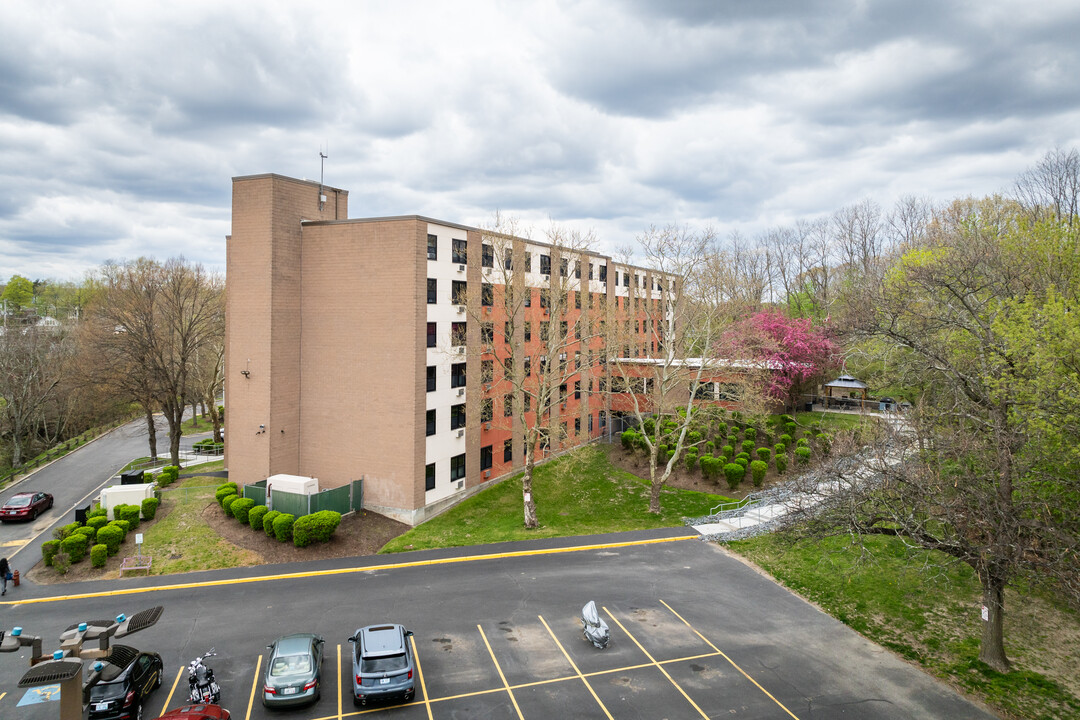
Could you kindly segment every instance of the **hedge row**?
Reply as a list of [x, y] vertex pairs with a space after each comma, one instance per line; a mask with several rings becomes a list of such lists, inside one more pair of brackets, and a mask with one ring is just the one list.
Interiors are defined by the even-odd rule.
[[316, 542], [328, 542], [340, 524], [341, 514], [334, 511], [324, 510], [297, 518], [293, 515], [269, 509], [264, 505], [256, 505], [253, 499], [241, 497], [235, 482], [221, 484], [215, 491], [215, 497], [227, 516], [232, 517], [256, 531], [260, 530], [281, 542], [292, 541], [295, 546], [304, 547]]

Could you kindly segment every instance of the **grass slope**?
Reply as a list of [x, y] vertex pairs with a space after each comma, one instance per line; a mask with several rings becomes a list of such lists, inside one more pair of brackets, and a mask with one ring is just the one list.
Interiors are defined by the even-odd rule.
[[973, 694], [1011, 718], [1080, 718], [1080, 681], [1077, 677], [1080, 616], [1038, 594], [1009, 591], [1006, 601], [1006, 648], [1015, 670], [1001, 675], [977, 660], [981, 631], [979, 582], [969, 567], [957, 564], [939, 570], [941, 558], [922, 550], [911, 549], [895, 538], [867, 538], [868, 554], [850, 545], [846, 537], [790, 546], [773, 535], [728, 544], [731, 549], [756, 563], [779, 581], [873, 641], [922, 666], [927, 671]]
[[507, 541], [601, 533], [678, 526], [686, 516], [700, 516], [728, 498], [722, 496], [679, 489], [665, 489], [662, 494], [662, 513], [654, 516], [648, 512], [649, 489], [648, 482], [612, 467], [600, 447], [589, 446], [536, 467], [533, 488], [540, 528], [530, 530], [524, 529], [521, 476], [515, 476], [483, 491], [388, 543], [381, 552], [473, 545]]

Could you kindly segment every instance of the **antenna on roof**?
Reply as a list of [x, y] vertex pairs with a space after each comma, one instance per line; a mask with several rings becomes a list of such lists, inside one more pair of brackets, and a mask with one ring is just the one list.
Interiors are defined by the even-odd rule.
[[319, 151], [320, 161], [320, 178], [319, 201], [319, 207], [320, 211], [323, 210], [327, 199], [323, 189], [324, 171], [324, 165], [325, 161], [328, 157], [328, 143], [327, 145], [327, 153], [324, 153], [321, 147]]

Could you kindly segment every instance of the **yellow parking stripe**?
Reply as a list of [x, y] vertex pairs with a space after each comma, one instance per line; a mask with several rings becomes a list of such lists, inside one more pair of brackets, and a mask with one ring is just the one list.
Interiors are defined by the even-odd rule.
[[342, 670], [341, 649], [340, 642], [337, 646], [337, 685], [339, 685], [339, 690], [337, 693], [337, 719], [341, 720], [342, 716], [342, 699], [344, 687], [341, 687]]
[[171, 687], [167, 697], [160, 713], [162, 715], [166, 713], [170, 704], [178, 683], [184, 671], [184, 666], [181, 666]]
[[506, 690], [511, 700], [519, 720], [524, 720], [522, 713], [519, 707], [513, 692], [502, 670], [481, 626], [477, 624], [477, 628], [480, 633], [482, 638]]
[[137, 588], [116, 588], [109, 591], [7, 601], [0, 602], [9, 605], [23, 605], [116, 596], [144, 594], [157, 592], [265, 582], [270, 581], [319, 577], [472, 562], [579, 552], [637, 546], [700, 539], [699, 534], [692, 535], [558, 548], [552, 548], [450, 558], [445, 558], [408, 562], [273, 575], [176, 584]]
[[790, 716], [795, 720], [800, 720], [788, 708], [764, 688], [729, 657], [721, 651], [710, 641], [664, 601], [660, 598], [660, 602], [692, 631], [721, 656], [726, 660], [737, 670]]
[[415, 636], [410, 636], [410, 642], [412, 647], [414, 660], [417, 670], [417, 675], [420, 682], [422, 694], [422, 701], [426, 708], [429, 720], [433, 720], [433, 716], [424, 678], [419, 657], [416, 648]]
[[672, 684], [705, 720], [709, 720], [708, 716], [689, 696], [671, 676], [663, 666], [654, 659], [636, 639], [608, 609], [604, 606], [604, 610], [619, 627], [638, 647], [645, 655], [668, 679]]
[[8, 541], [0, 543], [0, 547], [20, 547], [26, 545], [31, 541], [28, 539], [24, 539], [22, 540], [16, 540]]
[[253, 679], [245, 720], [250, 720], [255, 694], [259, 679], [260, 673], [262, 657], [260, 653], [257, 660], [257, 663]]
[[572, 668], [601, 708], [608, 720], [613, 720], [612, 716], [591, 685], [574, 662], [542, 616], [537, 616], [546, 629], [559, 649], [570, 664]]

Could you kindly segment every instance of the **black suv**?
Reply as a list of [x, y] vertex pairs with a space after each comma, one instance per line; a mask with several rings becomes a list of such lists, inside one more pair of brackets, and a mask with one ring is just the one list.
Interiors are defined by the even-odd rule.
[[125, 645], [115, 645], [110, 648], [110, 654], [101, 660], [103, 664], [98, 682], [89, 689], [89, 720], [142, 720], [142, 704], [149, 693], [161, 685], [163, 665], [161, 658], [157, 653], [139, 651]]

